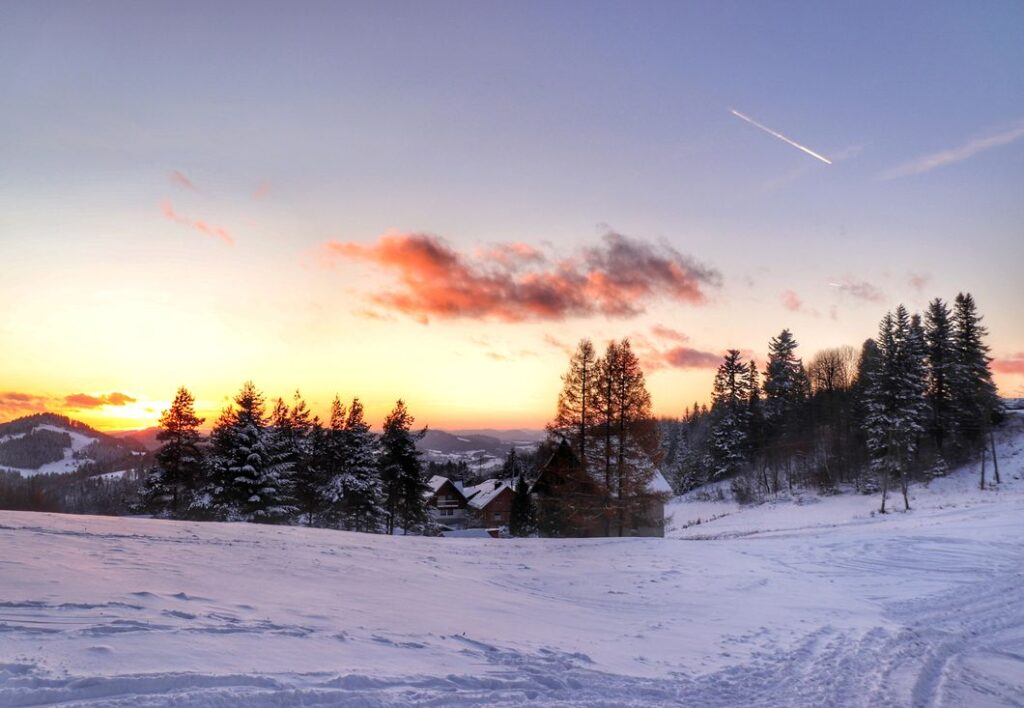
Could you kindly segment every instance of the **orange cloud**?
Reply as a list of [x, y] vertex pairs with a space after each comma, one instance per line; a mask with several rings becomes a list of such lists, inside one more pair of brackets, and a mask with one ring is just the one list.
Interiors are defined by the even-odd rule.
[[0, 392], [0, 420], [14, 418], [34, 413], [46, 412], [50, 397], [20, 392], [6, 391], [8, 392]]
[[1024, 374], [1024, 351], [1004, 358], [994, 360], [991, 365], [994, 371], [1005, 374]]
[[426, 322], [430, 317], [492, 319], [508, 322], [535, 320], [557, 320], [598, 315], [629, 318], [643, 312], [647, 303], [661, 298], [698, 305], [706, 301], [706, 288], [717, 287], [722, 279], [716, 270], [700, 265], [666, 245], [656, 246], [615, 233], [606, 234], [600, 245], [585, 249], [573, 257], [556, 260], [525, 244], [505, 244], [469, 255], [456, 251], [444, 240], [431, 234], [386, 234], [370, 245], [336, 241], [324, 243], [322, 251], [329, 265], [339, 259], [369, 261], [396, 274], [400, 288], [371, 295], [376, 304]]
[[229, 246], [234, 246], [235, 242], [230, 233], [222, 227], [213, 226], [200, 219], [193, 219], [177, 214], [169, 200], [166, 200], [161, 203], [161, 209], [165, 217], [170, 220], [189, 227], [205, 235], [220, 239]]
[[135, 403], [137, 399], [123, 393], [117, 392], [113, 392], [109, 394], [103, 394], [96, 396], [82, 393], [66, 395], [64, 399], [64, 403], [65, 407], [83, 409], [97, 408], [105, 406], [123, 406], [131, 403]]

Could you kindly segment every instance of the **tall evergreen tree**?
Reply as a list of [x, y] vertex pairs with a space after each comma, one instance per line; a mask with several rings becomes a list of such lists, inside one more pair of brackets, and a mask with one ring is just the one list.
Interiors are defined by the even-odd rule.
[[364, 532], [379, 532], [385, 518], [384, 499], [384, 489], [378, 464], [379, 446], [377, 438], [364, 418], [364, 408], [358, 397], [349, 406], [344, 428], [345, 438], [345, 452], [342, 469], [343, 528]]
[[[953, 419], [962, 445], [968, 451], [982, 453], [982, 475], [984, 475], [984, 449], [993, 424], [1001, 417], [1003, 407], [993, 380], [990, 368], [989, 346], [983, 341], [989, 331], [981, 324], [982, 318], [978, 313], [974, 299], [970, 294], [959, 293], [954, 301], [954, 339], [956, 363], [953, 369], [951, 399]], [[984, 487], [984, 476], [980, 485]]]
[[748, 438], [751, 397], [749, 365], [743, 361], [738, 350], [733, 349], [728, 351], [716, 373], [712, 395], [712, 424], [710, 440], [710, 452], [713, 463], [713, 479], [720, 479], [739, 472], [745, 463]]
[[280, 458], [280, 451], [272, 448], [268, 433], [268, 424], [263, 396], [251, 382], [246, 382], [234, 400], [234, 405], [223, 412], [211, 435], [212, 451], [207, 487], [195, 505], [201, 512], [220, 520], [237, 521], [280, 522], [288, 519], [295, 511], [290, 503], [287, 461]]
[[558, 437], [567, 441], [574, 449], [580, 464], [585, 471], [589, 471], [588, 459], [591, 453], [591, 439], [593, 432], [595, 405], [594, 396], [596, 384], [596, 356], [592, 342], [588, 339], [582, 339], [570, 360], [569, 370], [562, 376], [563, 386], [559, 396], [555, 419], [549, 426], [549, 430]]
[[196, 415], [194, 405], [195, 399], [185, 387], [180, 387], [169, 409], [163, 412], [159, 421], [160, 430], [156, 439], [163, 444], [156, 454], [156, 464], [147, 474], [141, 494], [140, 507], [153, 515], [176, 517], [181, 516], [187, 508], [190, 496], [202, 477], [204, 458], [200, 445], [202, 439], [198, 428], [205, 420]]
[[931, 416], [929, 427], [939, 454], [942, 453], [954, 425], [952, 406], [952, 385], [955, 378], [956, 352], [949, 309], [943, 300], [936, 298], [929, 303], [925, 316], [925, 335], [929, 380], [927, 395]]
[[880, 324], [878, 343], [880, 362], [873, 374], [868, 393], [868, 413], [865, 421], [868, 445], [873, 465], [882, 481], [882, 513], [884, 513], [889, 483], [895, 476], [900, 481], [906, 510], [910, 508], [907, 486], [910, 465], [927, 417], [925, 357], [926, 349], [919, 318], [912, 320], [904, 306], [899, 305], [894, 315], [888, 312]]
[[510, 512], [509, 533], [515, 537], [526, 537], [531, 536], [537, 532], [537, 523], [535, 506], [529, 492], [528, 484], [524, 478], [519, 477], [516, 483]]
[[385, 419], [380, 440], [382, 451], [380, 459], [381, 476], [384, 483], [386, 519], [386, 531], [390, 534], [400, 526], [404, 533], [425, 529], [428, 523], [426, 501], [427, 483], [422, 477], [420, 455], [414, 443], [425, 431], [415, 434], [410, 431], [414, 420], [403, 401], [399, 400]]

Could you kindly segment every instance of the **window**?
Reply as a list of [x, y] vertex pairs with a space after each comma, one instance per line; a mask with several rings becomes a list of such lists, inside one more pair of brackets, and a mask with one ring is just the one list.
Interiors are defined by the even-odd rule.
[[493, 515], [494, 520], [501, 520], [502, 518], [502, 513], [500, 512], [495, 512]]

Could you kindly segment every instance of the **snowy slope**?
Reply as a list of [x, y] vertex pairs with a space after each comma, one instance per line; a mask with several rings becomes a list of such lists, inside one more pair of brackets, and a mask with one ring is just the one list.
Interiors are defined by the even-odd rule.
[[0, 512], [0, 705], [31, 705], [61, 701], [123, 705], [207, 705], [418, 704], [485, 704], [654, 705], [1024, 705], [1024, 444], [1018, 420], [1014, 440], [1003, 440], [1003, 488], [980, 493], [970, 469], [915, 491], [913, 513], [871, 516], [876, 498], [844, 497], [744, 509], [721, 503], [721, 518], [679, 529], [687, 504], [677, 504], [677, 529], [666, 539], [515, 540], [382, 537], [308, 529]]
[[[63, 459], [42, 465], [37, 469], [17, 468], [4, 466], [3, 469], [16, 472], [26, 477], [41, 474], [65, 473], [74, 471], [80, 466], [90, 460], [77, 459], [73, 456], [98, 440], [98, 438], [89, 436], [78, 431], [50, 424], [41, 424], [34, 427], [32, 431], [43, 430], [68, 434], [71, 439], [71, 446], [64, 448]], [[21, 437], [20, 435], [0, 437], [0, 442], [4, 442], [12, 438]]]

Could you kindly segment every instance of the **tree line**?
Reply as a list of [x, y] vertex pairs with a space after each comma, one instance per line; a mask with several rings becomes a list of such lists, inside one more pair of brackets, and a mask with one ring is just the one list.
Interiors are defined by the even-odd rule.
[[859, 352], [848, 346], [819, 351], [806, 366], [797, 354], [798, 343], [787, 328], [770, 340], [764, 373], [736, 350], [728, 351], [715, 375], [711, 407], [696, 405], [679, 421], [662, 421], [666, 467], [678, 492], [712, 481], [730, 479], [734, 495], [742, 501], [755, 501], [799, 485], [815, 485], [828, 492], [845, 483], [862, 492], [881, 492], [883, 513], [891, 490], [898, 485], [906, 509], [910, 509], [907, 486], [911, 480], [944, 475], [952, 464], [981, 458], [981, 487], [985, 486], [985, 464], [990, 450], [997, 483], [998, 469], [992, 428], [1000, 421], [1004, 411], [992, 379], [985, 328], [972, 295], [960, 293], [951, 307], [939, 297], [929, 303], [923, 317], [900, 305], [881, 319], [877, 337], [865, 341]]
[[414, 443], [421, 434], [412, 430], [414, 419], [401, 399], [385, 419], [379, 436], [368, 425], [358, 397], [347, 406], [336, 396], [326, 423], [312, 414], [298, 391], [290, 406], [279, 398], [268, 413], [263, 395], [251, 382], [246, 382], [215, 423], [207, 441], [199, 430], [205, 420], [196, 415], [192, 393], [180, 387], [169, 409], [160, 418], [159, 448], [152, 468], [147, 471], [137, 510], [166, 518], [275, 523], [294, 523], [374, 533], [430, 532], [421, 459]]

